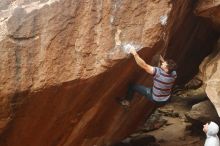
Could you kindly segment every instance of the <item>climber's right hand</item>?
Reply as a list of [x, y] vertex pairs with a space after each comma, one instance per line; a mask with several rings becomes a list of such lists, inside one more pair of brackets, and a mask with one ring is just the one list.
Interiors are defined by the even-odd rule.
[[137, 53], [134, 47], [132, 47], [130, 48], [130, 52], [132, 55], [136, 55]]

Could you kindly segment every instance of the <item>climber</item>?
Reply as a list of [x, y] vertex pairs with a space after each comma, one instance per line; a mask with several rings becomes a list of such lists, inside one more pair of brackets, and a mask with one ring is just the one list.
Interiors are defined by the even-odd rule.
[[134, 48], [130, 48], [130, 53], [134, 56], [136, 63], [148, 73], [153, 76], [153, 88], [149, 88], [141, 85], [130, 85], [126, 95], [125, 98], [121, 99], [120, 104], [126, 107], [130, 107], [130, 101], [132, 100], [134, 92], [137, 92], [149, 99], [154, 103], [155, 103], [159, 106], [161, 106], [165, 104], [169, 101], [171, 94], [171, 90], [177, 76], [175, 69], [176, 69], [176, 64], [173, 60], [169, 59], [170, 60], [164, 60], [160, 55], [160, 61], [162, 62], [160, 67], [154, 67], [148, 64], [142, 59], [139, 56]]
[[205, 145], [203, 146], [220, 146], [219, 139], [217, 135], [219, 130], [219, 126], [214, 122], [210, 122], [210, 124], [206, 123], [207, 124], [203, 125], [203, 130], [206, 134], [207, 137], [205, 141]]

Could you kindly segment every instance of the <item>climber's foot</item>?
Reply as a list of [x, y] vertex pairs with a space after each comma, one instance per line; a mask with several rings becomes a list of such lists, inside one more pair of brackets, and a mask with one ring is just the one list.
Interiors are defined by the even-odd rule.
[[120, 100], [119, 102], [122, 107], [127, 110], [128, 110], [130, 106], [130, 102], [128, 100], [122, 99], [124, 100]]

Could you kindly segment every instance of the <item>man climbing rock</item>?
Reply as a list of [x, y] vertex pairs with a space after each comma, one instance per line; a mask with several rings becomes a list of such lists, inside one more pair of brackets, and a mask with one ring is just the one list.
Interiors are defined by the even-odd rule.
[[203, 130], [206, 134], [207, 138], [206, 137], [205, 145], [203, 146], [220, 146], [219, 139], [217, 135], [219, 130], [219, 126], [214, 122], [210, 122], [210, 124], [206, 123], [207, 124], [203, 125]]
[[163, 104], [167, 103], [170, 98], [171, 94], [171, 90], [177, 76], [175, 69], [176, 68], [176, 64], [173, 60], [169, 59], [170, 60], [164, 60], [161, 56], [160, 61], [161, 59], [162, 63], [160, 67], [154, 67], [146, 63], [145, 62], [143, 59], [141, 59], [134, 48], [130, 48], [130, 53], [134, 56], [136, 63], [148, 73], [153, 76], [153, 86], [154, 87], [150, 88], [140, 85], [131, 85], [128, 90], [126, 97], [120, 102], [121, 104], [122, 105], [128, 107], [130, 106], [130, 101], [132, 100], [134, 92], [137, 92], [149, 99], [153, 102], [159, 105], [163, 105]]

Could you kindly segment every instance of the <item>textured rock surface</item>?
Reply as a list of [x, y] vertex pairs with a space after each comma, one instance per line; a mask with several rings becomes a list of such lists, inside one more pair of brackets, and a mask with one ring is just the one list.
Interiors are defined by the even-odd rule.
[[[2, 13], [4, 19], [1, 23], [1, 27], [7, 27], [3, 30], [1, 37], [1, 59], [2, 63], [1, 67], [5, 70], [1, 70], [1, 74], [7, 74], [7, 76], [3, 76], [1, 80], [3, 81], [5, 89], [1, 91], [3, 96], [15, 92], [14, 90], [20, 91], [33, 90], [64, 82], [71, 81], [77, 79], [88, 79], [101, 73], [113, 65], [115, 60], [125, 58], [125, 54], [121, 52], [120, 45], [132, 42], [139, 44], [144, 47], [153, 47], [158, 42], [161, 28], [159, 24], [159, 17], [169, 10], [166, 1], [158, 3], [143, 1], [114, 1], [105, 2], [99, 1], [59, 1], [52, 0], [44, 2], [37, 1], [35, 2], [14, 2], [13, 5], [9, 5], [10, 9]], [[13, 6], [17, 4], [21, 6]]]
[[220, 96], [220, 89], [219, 91], [220, 85], [220, 78], [219, 80], [220, 73], [219, 66], [220, 68], [219, 62], [220, 64], [220, 52], [219, 54], [220, 46], [220, 40], [219, 40], [216, 46], [216, 47], [215, 51], [204, 60], [200, 66], [200, 72], [198, 76], [203, 80], [204, 84], [204, 88], [207, 95], [211, 101], [214, 105], [217, 111], [219, 116], [220, 116], [220, 99], [219, 94]]
[[[185, 0], [173, 1], [173, 7], [168, 0], [119, 0], [105, 1], [97, 0], [93, 1], [89, 0], [74, 1], [70, 0], [12, 0], [0, 2], [0, 62], [0, 115], [2, 132], [0, 145], [9, 146], [56, 146], [75, 146], [108, 145], [120, 140], [132, 132], [145, 117], [151, 113], [154, 107], [151, 103], [144, 99], [137, 99], [132, 103], [132, 107], [129, 111], [124, 111], [117, 103], [114, 98], [124, 96], [129, 83], [149, 81], [145, 84], [150, 85], [149, 79], [142, 70], [138, 68], [133, 59], [128, 59], [121, 46], [131, 43], [139, 45], [143, 48], [140, 54], [149, 63], [151, 59], [161, 48], [162, 42], [162, 27], [159, 22], [161, 16], [168, 13], [172, 9], [167, 31], [170, 36], [167, 51], [169, 55], [180, 63], [180, 69], [187, 69], [188, 73], [183, 70], [181, 78], [190, 78], [196, 70], [189, 70], [196, 67], [207, 53], [207, 49], [215, 40], [215, 34], [210, 26], [193, 15], [193, 4], [191, 0]], [[187, 56], [189, 61], [194, 61], [190, 68], [185, 68], [189, 62], [183, 62]], [[198, 54], [198, 60], [190, 58], [190, 52]]]
[[216, 112], [214, 107], [210, 101], [204, 101], [202, 102], [201, 102], [197, 104], [193, 105], [191, 111], [188, 113], [187, 114], [188, 119], [193, 120], [199, 122], [205, 123], [209, 121], [216, 121], [218, 120], [218, 116], [217, 112]]
[[[199, 75], [202, 80], [206, 82], [205, 83], [204, 87], [207, 95], [211, 101], [214, 105], [217, 111], [219, 116], [220, 116], [220, 99], [219, 94], [220, 96], [219, 86], [220, 82], [219, 81], [219, 74], [220, 76], [219, 67], [219, 58], [220, 40], [218, 40], [218, 42], [212, 54], [206, 58], [200, 66], [200, 73]], [[199, 1], [195, 12], [196, 12], [197, 15], [204, 17], [212, 21], [214, 25], [214, 27], [220, 30], [220, 2], [218, 1], [206, 0], [202, 1], [203, 0]]]
[[182, 84], [187, 83], [191, 78], [197, 74], [199, 70], [199, 66], [202, 61], [208, 54], [212, 52], [212, 49], [219, 35], [210, 25], [204, 18], [200, 17], [194, 15], [194, 11], [196, 7], [196, 1], [173, 1], [173, 7], [170, 18], [173, 18], [169, 21], [167, 29], [169, 35], [168, 40], [166, 52], [166, 56], [174, 59], [178, 63], [178, 67], [177, 71], [178, 75], [177, 83]]
[[199, 0], [199, 1], [195, 10], [195, 13], [200, 16], [210, 19], [213, 23], [215, 27], [219, 30], [220, 30], [220, 1], [218, 0]]
[[60, 145], [64, 146], [75, 145], [83, 145], [87, 146], [108, 144], [118, 140], [125, 136], [135, 129], [142, 120], [145, 113], [149, 114], [154, 108], [152, 104], [142, 100], [135, 101], [131, 111], [127, 114], [116, 102], [114, 98], [124, 96], [128, 83], [134, 81], [143, 82], [144, 72], [138, 69], [133, 60], [126, 59], [127, 55], [122, 50], [122, 46], [131, 43], [140, 45], [144, 48], [141, 54], [148, 62], [154, 54], [160, 49], [162, 28], [159, 22], [161, 16], [169, 12], [171, 7], [167, 0], [163, 1], [138, 0], [136, 1], [128, 0], [124, 1], [118, 0], [107, 1], [97, 0], [93, 1], [89, 0], [74, 1], [70, 0], [15, 0], [7, 1], [5, 0], [0, 2], [0, 31], [0, 62], [0, 108], [1, 127], [3, 131], [8, 122], [10, 122], [1, 137], [1, 145], [11, 145], [22, 146], [26, 145], [37, 146], [49, 146]]

